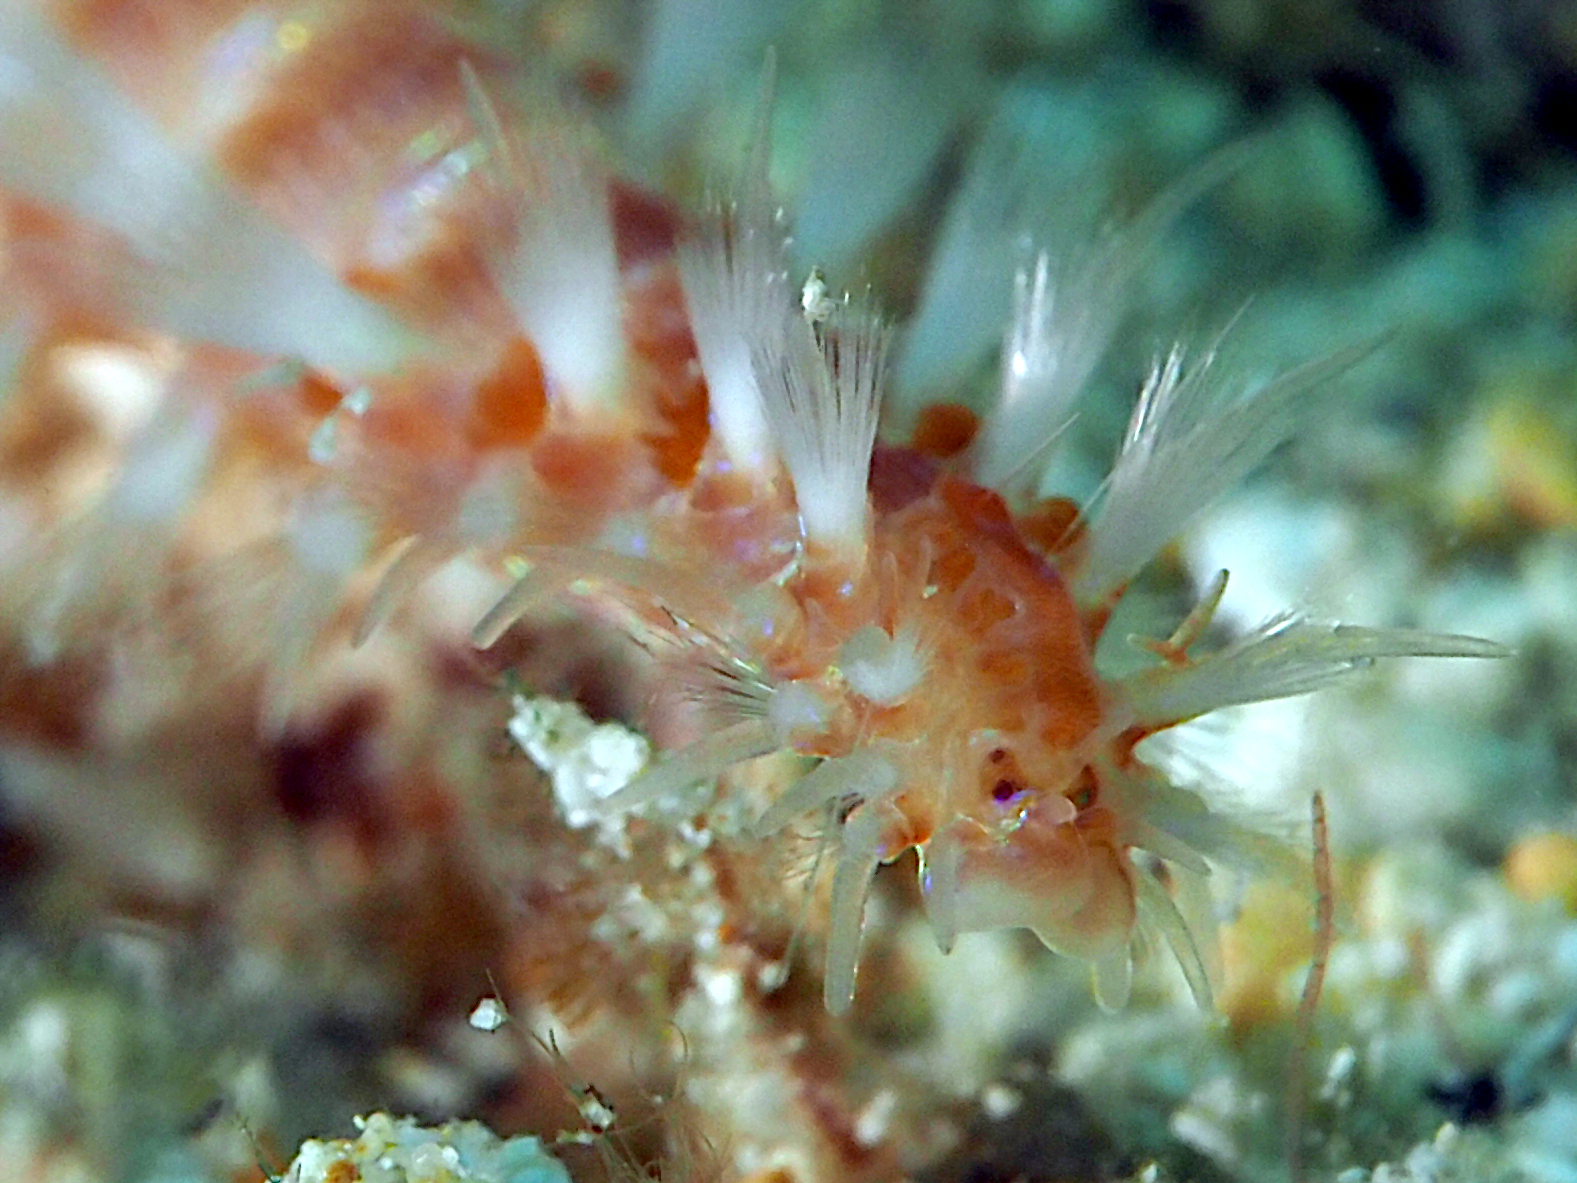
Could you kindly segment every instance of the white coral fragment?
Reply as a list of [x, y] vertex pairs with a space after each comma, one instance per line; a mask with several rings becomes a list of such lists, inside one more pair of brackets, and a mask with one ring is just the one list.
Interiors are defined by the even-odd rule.
[[569, 827], [579, 829], [606, 821], [604, 807], [606, 800], [627, 786], [650, 761], [650, 745], [644, 737], [614, 723], [595, 724], [576, 705], [547, 698], [514, 697], [514, 713], [508, 724], [509, 734], [535, 764], [550, 776], [559, 813]]
[[306, 1140], [282, 1178], [282, 1183], [327, 1183], [331, 1180], [358, 1178], [391, 1183], [569, 1183], [570, 1176], [563, 1164], [544, 1149], [539, 1139], [525, 1135], [502, 1140], [477, 1121], [452, 1121], [436, 1127], [423, 1127], [413, 1118], [377, 1113], [355, 1119], [360, 1132], [354, 1140]]

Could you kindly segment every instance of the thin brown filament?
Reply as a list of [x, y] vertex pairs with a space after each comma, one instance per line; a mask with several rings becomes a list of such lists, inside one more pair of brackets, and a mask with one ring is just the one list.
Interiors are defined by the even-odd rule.
[[1311, 801], [1314, 882], [1316, 895], [1314, 940], [1310, 967], [1304, 983], [1294, 1027], [1294, 1040], [1290, 1058], [1286, 1112], [1286, 1158], [1290, 1183], [1304, 1183], [1302, 1144], [1304, 1128], [1306, 1063], [1313, 1035], [1313, 1026], [1334, 934], [1334, 894], [1325, 807], [1322, 794], [1316, 790]]

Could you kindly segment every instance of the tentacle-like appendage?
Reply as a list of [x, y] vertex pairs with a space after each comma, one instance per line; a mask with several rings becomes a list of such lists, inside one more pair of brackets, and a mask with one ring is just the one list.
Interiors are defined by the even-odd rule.
[[754, 825], [753, 830], [758, 837], [766, 837], [777, 832], [796, 818], [831, 803], [851, 799], [863, 802], [884, 798], [897, 787], [899, 774], [895, 766], [877, 752], [867, 749], [859, 749], [849, 755], [823, 760], [816, 768], [788, 788], [771, 804]]
[[1164, 885], [1149, 870], [1139, 869], [1135, 874], [1138, 914], [1142, 923], [1160, 933], [1173, 953], [1196, 1002], [1203, 1009], [1213, 1009], [1213, 991], [1208, 968], [1192, 930]]
[[777, 751], [782, 745], [780, 734], [768, 719], [748, 719], [713, 733], [656, 761], [621, 790], [601, 802], [602, 811], [611, 817], [646, 805], [674, 799], [699, 784], [714, 781], [730, 766]]
[[543, 567], [533, 567], [520, 576], [500, 600], [489, 609], [472, 629], [471, 640], [476, 648], [484, 650], [491, 648], [509, 629], [545, 601], [555, 584], [549, 573]]
[[1376, 659], [1420, 656], [1493, 658], [1510, 655], [1506, 646], [1480, 639], [1408, 629], [1376, 629], [1311, 621], [1292, 613], [1279, 616], [1225, 649], [1180, 666], [1160, 666], [1131, 675], [1120, 683], [1122, 695], [1139, 726], [1149, 730], [1165, 728], [1225, 707], [1272, 700], [1311, 692], [1372, 664]]
[[1126, 1006], [1132, 990], [1133, 956], [1131, 946], [1125, 942], [1100, 953], [1091, 964], [1094, 997], [1101, 1009], [1108, 1012], [1114, 1012]]
[[883, 857], [883, 833], [888, 820], [878, 807], [868, 805], [857, 808], [843, 824], [839, 854], [833, 882], [824, 982], [824, 1000], [828, 1011], [836, 1015], [847, 1013], [853, 1000], [866, 899], [870, 882]]
[[353, 646], [361, 647], [443, 560], [444, 550], [426, 539], [412, 536], [399, 544], [400, 549], [384, 569], [364, 606], [353, 635]]

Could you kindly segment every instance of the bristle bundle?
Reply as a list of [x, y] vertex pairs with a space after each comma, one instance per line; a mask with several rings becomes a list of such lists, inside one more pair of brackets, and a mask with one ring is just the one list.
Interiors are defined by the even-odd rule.
[[1260, 464], [1296, 427], [1298, 405], [1308, 393], [1351, 367], [1374, 350], [1371, 342], [1301, 365], [1265, 383], [1235, 389], [1214, 374], [1217, 352], [1215, 345], [1190, 364], [1179, 346], [1154, 368], [1143, 388], [1118, 457], [1091, 520], [1089, 553], [1074, 585], [1080, 601], [1097, 604], [1133, 576], [1198, 513]]
[[876, 431], [889, 334], [878, 315], [846, 302], [839, 304], [825, 323], [814, 327], [802, 319], [786, 323], [779, 349], [757, 344], [751, 355], [770, 423], [794, 485], [805, 540], [838, 553], [861, 552], [865, 541], [868, 509], [867, 484]]
[[782, 211], [775, 206], [767, 178], [767, 114], [771, 100], [773, 66], [769, 58], [754, 138], [743, 173], [735, 184], [709, 197], [697, 230], [678, 245], [677, 260], [701, 366], [707, 381], [711, 424], [725, 456], [737, 468], [763, 481], [771, 477], [777, 457], [751, 355], [752, 342], [777, 340], [783, 335], [783, 321], [791, 314], [787, 268], [788, 231]]
[[10, 4], [0, 11], [0, 137], [8, 148], [0, 159], [0, 179], [37, 199], [59, 203], [85, 219], [121, 234], [150, 268], [128, 279], [120, 296], [153, 327], [268, 354], [298, 356], [328, 372], [362, 372], [393, 367], [417, 342], [380, 310], [353, 293], [294, 240], [241, 200], [216, 173], [178, 149], [158, 126], [44, 28], [27, 4]]
[[1504, 646], [1475, 638], [1408, 629], [1376, 629], [1316, 622], [1291, 613], [1276, 617], [1226, 649], [1181, 666], [1163, 666], [1133, 675], [1122, 682], [1125, 696], [1140, 724], [1148, 728], [1168, 727], [1228, 706], [1273, 700], [1311, 692], [1372, 664], [1376, 659], [1404, 657], [1503, 657], [1510, 653]]

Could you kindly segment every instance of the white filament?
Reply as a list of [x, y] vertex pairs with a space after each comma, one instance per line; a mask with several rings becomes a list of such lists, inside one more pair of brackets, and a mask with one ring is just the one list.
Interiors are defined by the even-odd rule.
[[752, 360], [769, 421], [793, 483], [805, 540], [836, 552], [863, 552], [868, 514], [867, 482], [876, 431], [889, 334], [879, 317], [854, 305], [840, 304], [825, 326], [816, 330], [799, 317], [787, 322], [780, 342], [759, 344], [752, 349]]
[[1190, 365], [1179, 347], [1155, 367], [1142, 390], [1120, 452], [1089, 526], [1090, 550], [1073, 588], [1081, 602], [1097, 603], [1135, 574], [1200, 511], [1262, 462], [1296, 425], [1299, 405], [1311, 391], [1341, 373], [1373, 350], [1370, 342], [1298, 367], [1268, 382], [1233, 388], [1213, 375], [1214, 347]]
[[1148, 729], [1170, 726], [1229, 706], [1272, 700], [1311, 692], [1370, 665], [1375, 659], [1417, 656], [1446, 657], [1502, 657], [1510, 652], [1503, 646], [1486, 640], [1407, 629], [1375, 629], [1310, 621], [1290, 613], [1273, 619], [1223, 651], [1203, 656], [1185, 666], [1164, 666], [1142, 671], [1122, 680], [1123, 693], [1138, 722]]

